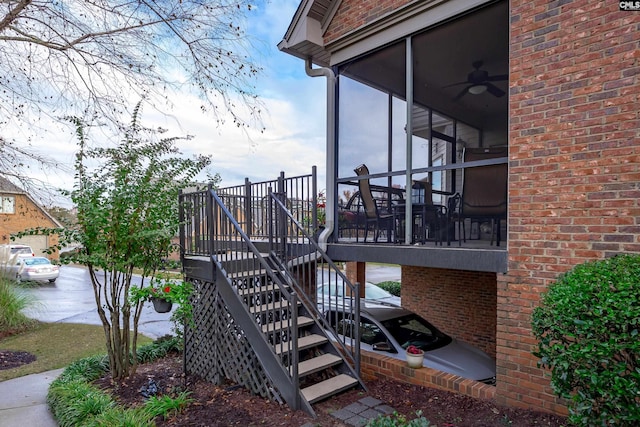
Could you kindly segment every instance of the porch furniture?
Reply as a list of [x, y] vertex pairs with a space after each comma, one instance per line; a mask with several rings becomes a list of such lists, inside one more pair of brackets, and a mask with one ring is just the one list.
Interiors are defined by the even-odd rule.
[[[419, 243], [423, 244], [432, 238], [436, 244], [442, 244], [443, 236], [449, 243], [449, 237], [447, 231], [447, 209], [445, 206], [432, 204], [431, 196], [430, 190], [425, 198], [412, 196], [413, 201], [412, 206], [412, 241], [409, 243]], [[398, 224], [396, 233], [399, 240], [404, 240], [404, 221], [406, 209], [406, 204], [398, 204], [393, 206], [397, 224]]]
[[[507, 218], [507, 189], [508, 167], [506, 163], [465, 168], [463, 174], [463, 186], [462, 193], [457, 200], [454, 196], [450, 201], [456, 201], [457, 206], [452, 206], [449, 219], [458, 222], [459, 246], [462, 240], [466, 241], [466, 234], [464, 223], [467, 218], [474, 222], [491, 221], [491, 244], [493, 244], [493, 236], [496, 235], [496, 245], [499, 246], [501, 240], [500, 221]], [[464, 162], [469, 162], [496, 158], [507, 157], [508, 153], [506, 147], [492, 147], [490, 148], [465, 148], [463, 155]]]
[[[368, 178], [359, 178], [358, 185], [362, 206], [364, 210], [365, 218], [364, 242], [366, 242], [370, 227], [374, 233], [374, 242], [377, 242], [381, 231], [384, 230], [386, 233], [388, 243], [392, 241], [392, 233], [395, 223], [395, 216], [393, 212], [385, 206], [379, 206], [372, 193], [370, 182]], [[370, 173], [366, 165], [362, 164], [353, 169], [358, 176], [368, 176]]]
[[[442, 244], [443, 237], [442, 233], [446, 231], [446, 218], [447, 209], [445, 206], [433, 204], [433, 194], [432, 183], [426, 178], [413, 181], [412, 190], [412, 204], [413, 202], [412, 212], [414, 219], [414, 227], [418, 228], [414, 234], [418, 241], [423, 244], [432, 236], [436, 244]], [[448, 234], [447, 241], [449, 242]]]

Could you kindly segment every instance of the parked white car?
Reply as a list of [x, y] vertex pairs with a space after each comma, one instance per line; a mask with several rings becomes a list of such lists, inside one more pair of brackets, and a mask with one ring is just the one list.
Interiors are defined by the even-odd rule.
[[31, 256], [29, 257], [22, 257], [18, 258], [16, 263], [5, 269], [4, 273], [5, 277], [19, 281], [47, 281], [53, 284], [59, 276], [59, 266], [51, 263], [47, 258]]
[[30, 246], [24, 245], [17, 244], [13, 245], [10, 245], [10, 250], [11, 254], [15, 254], [19, 257], [34, 257], [35, 255], [34, 251], [33, 250]]

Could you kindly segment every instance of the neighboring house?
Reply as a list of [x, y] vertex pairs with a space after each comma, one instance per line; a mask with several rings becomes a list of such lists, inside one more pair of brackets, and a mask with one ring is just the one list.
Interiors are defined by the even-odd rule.
[[45, 256], [51, 259], [58, 259], [58, 252], [48, 255], [42, 252], [58, 242], [58, 236], [31, 235], [11, 240], [11, 235], [28, 229], [39, 227], [63, 227], [60, 223], [53, 217], [26, 192], [3, 177], [0, 177], [0, 244], [25, 244], [31, 246], [37, 256]]
[[[567, 410], [549, 388], [549, 376], [531, 353], [537, 347], [530, 328], [531, 312], [538, 304], [540, 295], [560, 274], [581, 263], [625, 252], [640, 252], [640, 12], [621, 10], [622, 2], [525, 0], [497, 1], [469, 0], [303, 0], [278, 48], [305, 61], [309, 76], [328, 78], [327, 229], [335, 228], [326, 248], [334, 260], [357, 262], [388, 262], [402, 265], [402, 304], [421, 313], [446, 332], [477, 345], [496, 357], [498, 374], [495, 396], [499, 403], [562, 413]], [[490, 220], [456, 217], [450, 208], [445, 231], [454, 242], [440, 246], [430, 240], [424, 245], [412, 245], [414, 229], [382, 230], [380, 244], [363, 244], [358, 233], [342, 233], [341, 210], [346, 204], [340, 195], [357, 193], [360, 175], [353, 171], [359, 164], [367, 164], [371, 183], [381, 192], [410, 188], [415, 180], [427, 179], [433, 184], [434, 202], [449, 208], [450, 195], [464, 191], [465, 150], [480, 147], [508, 147], [507, 155], [483, 164], [508, 166], [508, 205], [501, 221], [503, 240], [500, 246], [490, 244], [497, 231]], [[417, 204], [396, 213], [404, 223], [414, 223]], [[466, 237], [475, 238], [458, 247], [457, 224], [462, 220]], [[384, 228], [381, 217], [370, 220], [373, 227]], [[365, 269], [356, 264], [359, 281]]]

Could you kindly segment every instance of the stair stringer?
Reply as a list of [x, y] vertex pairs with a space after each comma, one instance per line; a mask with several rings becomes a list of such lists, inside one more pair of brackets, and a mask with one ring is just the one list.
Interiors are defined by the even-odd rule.
[[[274, 353], [273, 348], [268, 342], [265, 335], [248, 310], [246, 306], [233, 287], [226, 273], [214, 257], [214, 262], [217, 267], [216, 282], [220, 295], [231, 313], [234, 321], [239, 327], [247, 338], [247, 343], [253, 350], [256, 356], [256, 361], [261, 367], [264, 373], [272, 383], [274, 395], [277, 399], [278, 395], [291, 407], [295, 409], [303, 409], [314, 416], [313, 408], [301, 395], [298, 385], [294, 384], [278, 356]], [[298, 327], [293, 324], [293, 328]]]

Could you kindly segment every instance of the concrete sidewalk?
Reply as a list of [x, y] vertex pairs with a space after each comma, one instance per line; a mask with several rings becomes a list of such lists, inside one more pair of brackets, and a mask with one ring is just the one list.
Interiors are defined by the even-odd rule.
[[0, 382], [0, 427], [24, 427], [28, 426], [41, 427], [57, 427], [58, 425], [49, 410], [46, 401], [46, 397], [50, 383], [64, 370], [58, 369], [51, 371], [29, 375], [5, 381]]

